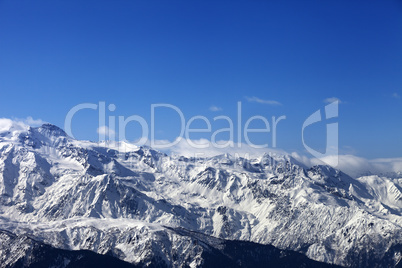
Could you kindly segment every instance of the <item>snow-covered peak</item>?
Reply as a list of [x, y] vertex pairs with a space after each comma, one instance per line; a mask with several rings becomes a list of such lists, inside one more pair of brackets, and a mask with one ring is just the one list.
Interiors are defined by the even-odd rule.
[[35, 130], [41, 134], [45, 136], [50, 138], [64, 136], [62, 137], [67, 137], [67, 135], [64, 130], [54, 125], [47, 123], [39, 127], [33, 129]]
[[54, 125], [46, 123], [39, 127], [32, 127], [20, 121], [13, 120], [9, 119], [0, 119], [0, 141], [7, 142], [11, 142], [15, 144], [21, 143], [23, 145], [35, 146], [48, 145], [53, 144], [57, 140], [61, 138], [65, 140], [65, 139], [69, 138], [65, 132], [60, 128]]

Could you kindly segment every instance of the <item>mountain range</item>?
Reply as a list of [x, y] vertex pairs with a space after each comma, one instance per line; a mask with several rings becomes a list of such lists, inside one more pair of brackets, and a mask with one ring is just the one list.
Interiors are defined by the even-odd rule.
[[23, 127], [14, 125], [0, 133], [0, 267], [87, 267], [93, 265], [147, 267], [324, 267], [333, 266], [356, 267], [399, 267], [402, 256], [402, 174], [362, 176], [355, 178], [329, 166], [321, 165], [308, 167], [288, 155], [268, 153], [255, 158], [234, 157], [228, 154], [202, 158], [167, 155], [149, 147], [139, 147], [123, 142], [95, 142], [75, 140], [58, 127], [50, 124], [45, 124], [40, 127]]

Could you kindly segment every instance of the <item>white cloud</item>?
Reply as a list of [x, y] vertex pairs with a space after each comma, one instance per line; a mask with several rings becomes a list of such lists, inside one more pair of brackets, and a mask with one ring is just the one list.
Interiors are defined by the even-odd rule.
[[[348, 154], [336, 156], [327, 156], [322, 159], [313, 158], [305, 155], [301, 155], [295, 152], [289, 153], [283, 150], [276, 148], [254, 148], [251, 146], [243, 143], [239, 144], [232, 141], [228, 141], [224, 140], [218, 141], [214, 144], [208, 139], [189, 140], [182, 138], [175, 139], [176, 144], [167, 148], [157, 148], [160, 146], [165, 146], [174, 142], [167, 140], [158, 140], [154, 142], [153, 149], [161, 150], [168, 154], [179, 155], [189, 157], [211, 157], [228, 153], [233, 156], [247, 157], [256, 158], [261, 156], [265, 153], [271, 153], [281, 155], [289, 155], [302, 164], [308, 167], [316, 165], [330, 165], [353, 177], [357, 177], [370, 174], [378, 175], [393, 172], [397, 173], [402, 171], [402, 158], [387, 158], [370, 160], [365, 158]], [[151, 145], [148, 141], [147, 145]]]
[[12, 120], [5, 118], [0, 118], [0, 132], [4, 132], [9, 131], [12, 126], [13, 122]]
[[106, 137], [111, 137], [109, 138], [114, 139], [115, 135], [115, 131], [111, 129], [106, 126], [102, 126], [97, 129], [97, 133]]
[[22, 120], [25, 123], [30, 126], [40, 126], [46, 123], [48, 123], [40, 119], [34, 119], [30, 116], [29, 115], [26, 119]]
[[11, 120], [15, 123], [22, 123], [29, 126], [33, 127], [37, 127], [47, 123], [49, 122], [44, 121], [41, 119], [35, 119], [30, 116], [26, 117], [28, 118], [14, 118]]
[[[290, 154], [297, 160], [301, 162], [307, 166], [320, 165], [325, 165], [326, 163], [336, 168], [353, 177], [358, 177], [363, 175], [372, 174], [385, 174], [391, 172], [402, 172], [402, 158], [393, 158], [375, 159], [371, 160], [364, 158], [352, 155], [327, 156], [322, 159], [313, 158], [309, 158], [305, 156], [301, 156], [295, 153]], [[337, 161], [339, 163], [336, 165]]]
[[246, 98], [248, 102], [255, 102], [257, 103], [271, 105], [276, 106], [283, 105], [279, 102], [274, 100], [267, 100], [261, 99], [257, 97], [253, 96], [254, 97], [244, 97]]
[[[269, 148], [253, 148], [252, 146], [242, 143], [241, 144], [230, 141], [225, 140], [217, 141], [214, 143], [206, 139], [190, 140], [182, 138], [183, 139], [176, 139], [177, 143], [164, 150], [167, 153], [189, 157], [210, 157], [227, 153], [233, 156], [237, 155], [244, 157], [246, 154], [250, 157], [257, 157], [261, 156], [265, 153], [287, 154], [285, 151], [277, 149]], [[164, 140], [159, 141], [155, 141], [155, 149], [159, 149], [157, 145], [165, 145], [171, 143], [171, 142]]]
[[21, 121], [13, 120], [6, 118], [0, 118], [0, 132], [19, 131], [27, 130], [29, 127], [28, 125]]
[[393, 98], [400, 99], [400, 95], [399, 94], [395, 92], [395, 93], [392, 94], [392, 96]]
[[28, 129], [30, 125], [31, 126], [33, 127], [42, 125], [42, 124], [46, 123], [46, 122], [40, 119], [34, 119], [30, 116], [25, 119], [17, 118], [12, 119], [4, 118], [0, 118], [0, 132], [14, 131], [17, 130], [19, 131]]
[[[322, 161], [336, 168], [341, 170], [345, 173], [353, 177], [357, 177], [363, 174], [370, 172], [376, 173], [367, 159], [351, 155], [341, 155], [337, 156], [325, 156], [322, 160], [314, 158], [311, 161], [313, 165], [323, 165]], [[337, 162], [338, 159], [338, 164]]]
[[209, 110], [215, 112], [224, 110], [220, 107], [215, 106], [211, 106], [209, 109]]
[[[402, 158], [393, 158], [375, 159], [371, 160], [364, 158], [352, 155], [327, 156], [322, 159], [313, 158], [295, 153], [288, 153], [283, 150], [275, 148], [253, 148], [252, 146], [245, 144], [240, 144], [229, 141], [222, 140], [217, 142], [218, 145], [227, 145], [222, 148], [219, 148], [210, 141], [206, 139], [192, 140], [180, 139], [178, 143], [164, 151], [167, 153], [189, 157], [211, 157], [227, 153], [233, 156], [250, 157], [254, 158], [262, 156], [265, 153], [271, 153], [283, 155], [289, 155], [301, 163], [308, 167], [316, 165], [330, 165], [337, 169], [341, 170], [345, 173], [353, 177], [356, 177], [369, 174], [385, 174], [391, 172], [402, 172]], [[165, 140], [163, 141], [157, 141], [156, 144], [166, 144], [170, 142]], [[194, 148], [194, 143], [199, 147], [206, 147], [204, 148]]]
[[332, 103], [336, 101], [338, 101], [340, 105], [342, 103], [344, 102], [339, 99], [340, 98], [335, 97], [332, 97], [324, 99], [324, 103]]

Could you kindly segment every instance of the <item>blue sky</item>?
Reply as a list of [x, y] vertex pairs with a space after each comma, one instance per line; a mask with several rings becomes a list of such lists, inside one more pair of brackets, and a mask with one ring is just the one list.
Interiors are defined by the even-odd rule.
[[[116, 110], [107, 116], [125, 116], [138, 115], [150, 121], [151, 104], [168, 103], [177, 106], [187, 119], [195, 115], [206, 116], [213, 124], [213, 130], [228, 126], [222, 122], [212, 122], [214, 116], [225, 115], [236, 120], [237, 102], [241, 101], [243, 118], [259, 115], [269, 118], [285, 115], [286, 119], [279, 123], [277, 133], [277, 146], [287, 151], [305, 152], [301, 139], [301, 126], [309, 115], [325, 106], [325, 99], [335, 97], [341, 100], [339, 108], [339, 141], [341, 153], [371, 158], [388, 157], [401, 157], [402, 148], [402, 3], [396, 0], [374, 1], [125, 1], [24, 1], [0, 0], [0, 117], [41, 119], [62, 127], [68, 111], [77, 104], [106, 102], [116, 104]], [[97, 140], [98, 117], [96, 111], [86, 110], [76, 114], [73, 123], [74, 135], [80, 139]], [[178, 114], [165, 108], [157, 113], [156, 139], [174, 140], [179, 133]], [[325, 148], [325, 121], [308, 129], [306, 140], [310, 146], [319, 149]], [[270, 143], [272, 137], [268, 132], [252, 135], [253, 142], [257, 144]], [[139, 125], [134, 123], [127, 127], [127, 137], [134, 141], [140, 134]], [[211, 133], [192, 135], [192, 139], [209, 138]], [[256, 99], [274, 101], [281, 105], [260, 101]], [[202, 127], [202, 122], [196, 122], [193, 127]], [[212, 112], [211, 106], [219, 108]]]

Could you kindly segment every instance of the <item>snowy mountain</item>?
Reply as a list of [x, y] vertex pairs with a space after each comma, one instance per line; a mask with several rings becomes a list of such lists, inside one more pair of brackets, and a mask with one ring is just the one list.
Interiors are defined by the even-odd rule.
[[236, 158], [227, 154], [209, 158], [188, 158], [180, 156], [170, 156], [147, 147], [138, 147], [124, 143], [98, 143], [74, 140], [58, 127], [46, 124], [38, 128], [23, 127], [14, 125], [0, 133], [0, 249], [1, 267], [34, 265], [47, 260], [42, 256], [51, 256], [56, 262], [44, 264], [65, 267], [78, 267], [89, 260], [113, 264], [123, 261], [126, 265], [171, 267], [228, 266], [238, 265], [253, 267], [257, 265], [304, 266], [326, 266], [325, 263], [351, 267], [371, 267], [398, 266], [402, 257], [402, 181], [401, 177], [366, 176], [355, 179], [329, 166], [316, 166], [309, 168], [287, 155], [266, 154], [254, 159]]

